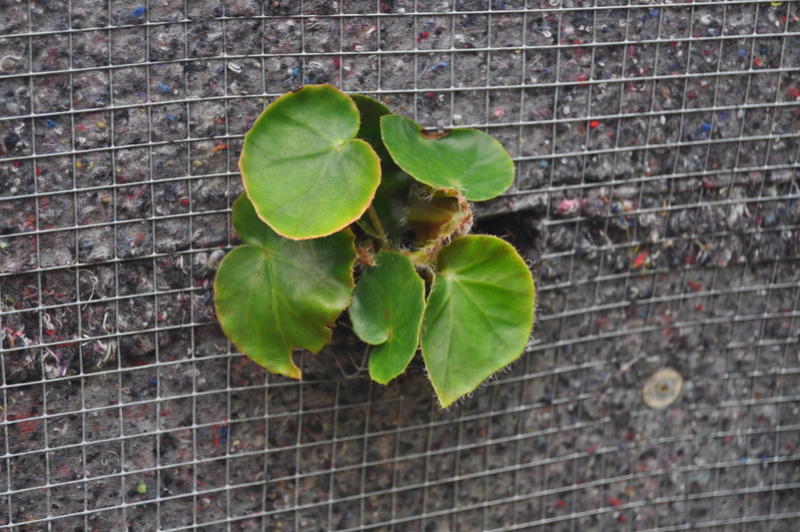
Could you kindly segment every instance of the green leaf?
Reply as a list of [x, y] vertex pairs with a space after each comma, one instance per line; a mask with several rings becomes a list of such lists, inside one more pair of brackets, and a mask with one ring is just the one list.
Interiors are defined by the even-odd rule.
[[455, 239], [441, 250], [437, 258], [436, 273], [425, 313], [421, 344], [423, 356], [434, 389], [443, 407], [447, 407], [460, 397], [474, 390], [489, 376], [515, 360], [521, 355], [532, 329], [535, 298], [535, 289], [532, 277], [525, 263], [512, 246], [497, 237], [481, 235], [470, 235]]
[[391, 110], [378, 100], [362, 95], [355, 94], [350, 96], [358, 108], [360, 119], [360, 127], [356, 137], [366, 141], [370, 144], [380, 158], [382, 163], [391, 163], [391, 159], [388, 152], [383, 144], [381, 132], [380, 120], [382, 116], [392, 114]]
[[473, 129], [456, 129], [440, 134], [424, 132], [422, 127], [411, 120], [398, 115], [389, 115], [381, 117], [381, 130], [384, 143], [396, 164], [417, 180], [435, 188], [455, 188], [469, 201], [479, 201], [492, 198], [503, 192], [513, 183], [515, 171], [513, 162], [508, 153], [498, 141], [484, 132]]
[[244, 244], [231, 251], [221, 262], [214, 284], [216, 312], [223, 331], [239, 350], [270, 371], [298, 379], [302, 374], [291, 359], [295, 346], [317, 352], [331, 340], [331, 327], [341, 312], [349, 305], [354, 284], [352, 270], [356, 257], [353, 233], [348, 229], [320, 239], [297, 241], [281, 237], [259, 219], [253, 205], [243, 194], [234, 204], [233, 213], [234, 227]]
[[395, 252], [381, 251], [376, 257], [376, 265], [363, 272], [354, 292], [350, 315], [354, 330], [363, 341], [376, 346], [370, 355], [369, 368], [371, 378], [377, 382], [386, 384], [404, 371], [417, 349], [425, 304], [424, 283], [417, 274], [410, 260], [405, 256]]
[[279, 234], [292, 239], [306, 239], [329, 235], [342, 229], [359, 218], [370, 204], [380, 181], [380, 159], [367, 141], [355, 138], [359, 130], [359, 114], [355, 104], [347, 95], [330, 85], [307, 85], [300, 89], [284, 95], [268, 106], [246, 135], [239, 163], [245, 188], [260, 218]]

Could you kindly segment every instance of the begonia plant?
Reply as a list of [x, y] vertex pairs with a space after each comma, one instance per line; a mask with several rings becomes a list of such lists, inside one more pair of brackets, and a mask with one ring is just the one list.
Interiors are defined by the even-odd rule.
[[316, 353], [331, 341], [332, 327], [346, 309], [355, 335], [372, 347], [368, 364], [370, 377], [383, 385], [401, 375], [417, 352], [421, 352], [432, 386], [443, 408], [450, 405], [521, 355], [533, 328], [535, 285], [526, 263], [512, 246], [496, 236], [469, 234], [473, 223], [470, 202], [486, 200], [503, 193], [514, 181], [514, 164], [498, 140], [479, 130], [466, 128], [432, 133], [408, 118], [394, 114], [378, 100], [356, 95], [347, 95], [330, 85], [306, 85], [271, 102], [246, 135], [239, 164], [246, 192], [233, 205], [232, 224], [242, 243], [222, 259], [215, 282], [215, 305], [221, 328], [238, 349], [269, 370], [295, 379], [302, 376], [291, 355], [297, 347]]

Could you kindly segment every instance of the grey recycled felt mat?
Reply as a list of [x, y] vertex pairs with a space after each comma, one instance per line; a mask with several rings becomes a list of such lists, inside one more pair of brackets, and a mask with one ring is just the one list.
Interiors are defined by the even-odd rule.
[[[380, 1], [0, 0], [0, 529], [71, 531], [237, 530], [554, 531], [799, 531], [800, 506], [800, 3], [680, 0], [384, 0]], [[364, 349], [344, 328], [321, 354], [295, 353], [304, 381], [270, 375], [234, 350], [215, 323], [212, 284], [219, 261], [235, 243], [229, 208], [242, 190], [237, 164], [244, 134], [267, 104], [284, 92], [315, 83], [332, 83], [346, 92], [368, 94], [429, 128], [479, 127], [498, 138], [516, 161], [517, 181], [504, 197], [476, 206], [477, 231], [501, 235], [522, 251], [536, 277], [538, 302], [536, 331], [523, 357], [448, 411], [437, 406], [420, 360], [388, 387], [371, 383], [362, 368]], [[649, 378], [665, 366], [677, 370], [683, 385], [677, 400], [660, 411], [647, 406], [641, 391]]]

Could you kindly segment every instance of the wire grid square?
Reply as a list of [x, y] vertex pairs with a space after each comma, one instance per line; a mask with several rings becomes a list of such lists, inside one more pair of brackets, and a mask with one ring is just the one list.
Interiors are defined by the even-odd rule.
[[[798, 485], [797, 357], [797, 160], [797, 5], [790, 2], [659, 3], [479, 1], [250, 2], [107, 4], [74, 0], [65, 4], [10, 4], [0, 25], [1, 150], [0, 173], [3, 410], [0, 526], [6, 530], [37, 523], [60, 529], [122, 530], [122, 526], [164, 530], [301, 529], [502, 530], [733, 528], [792, 530]], [[241, 191], [235, 166], [243, 135], [266, 103], [303, 83], [327, 83], [374, 96], [429, 127], [482, 126], [502, 141], [516, 161], [519, 177], [497, 212], [525, 203], [528, 216], [493, 223], [533, 261], [539, 289], [537, 339], [523, 360], [450, 413], [438, 411], [419, 367], [389, 388], [376, 387], [360, 375], [340, 379], [338, 366], [354, 369], [361, 353], [346, 342], [319, 356], [298, 355], [308, 379], [300, 384], [270, 375], [231, 350], [214, 322], [210, 281], [223, 252], [231, 243], [229, 204]], [[649, 411], [640, 404], [640, 384], [660, 365], [676, 365], [686, 380], [682, 399], [666, 412]]]

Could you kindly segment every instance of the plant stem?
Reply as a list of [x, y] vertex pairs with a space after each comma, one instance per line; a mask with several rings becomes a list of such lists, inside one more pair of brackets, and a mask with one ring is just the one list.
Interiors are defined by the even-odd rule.
[[378, 235], [377, 236], [380, 242], [382, 247], [386, 248], [390, 248], [390, 246], [387, 234], [374, 207], [370, 204], [367, 211], [370, 221]]

